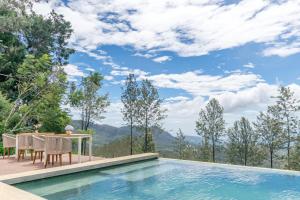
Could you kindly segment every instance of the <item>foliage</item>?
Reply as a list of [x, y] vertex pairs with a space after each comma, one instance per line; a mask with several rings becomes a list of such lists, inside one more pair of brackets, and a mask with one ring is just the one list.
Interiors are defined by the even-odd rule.
[[196, 123], [196, 131], [198, 134], [204, 138], [204, 145], [203, 143], [205, 154], [208, 155], [208, 149], [209, 145], [211, 145], [212, 152], [211, 154], [212, 158], [211, 158], [214, 163], [215, 161], [215, 156], [216, 146], [220, 139], [220, 138], [223, 134], [224, 126], [225, 122], [223, 118], [223, 108], [216, 99], [212, 98], [208, 103], [205, 108], [200, 110], [198, 122], [197, 120]]
[[[130, 137], [122, 137], [122, 138], [114, 140], [113, 142], [106, 144], [102, 146], [95, 147], [94, 151], [95, 155], [97, 155], [105, 157], [114, 157], [125, 156], [130, 155], [130, 149], [127, 147], [129, 146], [131, 141]], [[134, 142], [133, 150], [133, 154], [143, 153], [142, 145], [143, 147], [143, 138], [141, 137], [133, 137], [133, 144]]]
[[140, 92], [138, 85], [135, 78], [134, 74], [129, 74], [125, 83], [125, 89], [123, 89], [123, 94], [122, 92], [121, 100], [123, 104], [123, 107], [121, 111], [123, 115], [123, 120], [127, 122], [127, 123], [130, 127], [130, 136], [131, 140], [130, 145], [130, 152], [132, 156], [133, 150], [133, 127], [137, 125], [138, 107], [138, 100]]
[[270, 167], [273, 168], [273, 160], [276, 153], [281, 147], [282, 149], [284, 134], [282, 128], [282, 122], [280, 121], [279, 110], [278, 106], [274, 105], [276, 106], [269, 106], [267, 111], [266, 112], [262, 112], [257, 116], [257, 120], [254, 124], [255, 128], [257, 132], [260, 136], [264, 145], [268, 148], [270, 159]]
[[161, 106], [162, 101], [159, 96], [157, 89], [154, 87], [150, 81], [146, 79], [142, 81], [140, 91], [140, 95], [138, 101], [138, 109], [137, 122], [139, 127], [143, 130], [144, 130], [145, 135], [144, 148], [144, 152], [154, 151], [151, 145], [150, 146], [151, 141], [148, 140], [152, 138], [152, 136], [148, 136], [148, 134], [150, 134], [152, 126], [153, 127], [160, 127], [160, 122], [166, 117], [165, 112], [166, 110], [162, 109]]
[[259, 136], [253, 129], [250, 122], [245, 118], [243, 116], [239, 121], [235, 121], [233, 127], [229, 128], [227, 132], [228, 136], [228, 141], [227, 150], [228, 160], [232, 163], [236, 164], [251, 165], [258, 165], [262, 163], [263, 157], [264, 156], [259, 145]]
[[77, 87], [74, 83], [72, 83], [69, 98], [71, 106], [80, 111], [81, 115], [81, 123], [82, 121], [81, 128], [83, 130], [87, 130], [92, 122], [96, 120], [100, 121], [103, 117], [103, 113], [105, 112], [105, 108], [109, 105], [108, 95], [100, 95], [98, 93], [102, 86], [103, 77], [97, 72], [92, 73], [87, 77], [82, 78], [81, 87]]
[[[98, 93], [102, 86], [101, 82], [104, 78], [98, 72], [92, 73], [87, 77], [82, 78], [81, 87], [77, 87], [74, 83], [71, 84], [71, 88], [69, 96], [70, 106], [80, 111], [81, 115], [81, 130], [87, 131], [91, 123], [95, 121], [99, 121], [103, 118], [103, 114], [106, 108], [109, 104], [108, 95], [100, 95]], [[86, 140], [83, 140], [82, 150], [85, 155], [86, 144]]]
[[296, 140], [296, 142], [294, 146], [291, 151], [291, 156], [290, 169], [296, 170], [300, 171], [300, 140], [299, 136]]
[[180, 128], [176, 134], [174, 145], [174, 153], [175, 151], [179, 159], [184, 159], [185, 155], [184, 156], [185, 152], [185, 151], [187, 147], [187, 142], [185, 141], [185, 137], [181, 129]]
[[11, 105], [8, 113], [5, 118], [0, 121], [4, 131], [15, 132], [33, 129], [32, 128], [34, 124], [42, 124], [41, 130], [61, 132], [66, 124], [70, 122], [70, 119], [66, 112], [60, 107], [66, 87], [66, 76], [63, 70], [62, 65], [66, 63], [73, 50], [69, 48], [67, 42], [71, 35], [72, 31], [70, 23], [64, 20], [63, 16], [57, 14], [53, 11], [48, 17], [36, 14], [31, 8], [31, 0], [1, 0], [0, 6], [0, 90]]
[[278, 113], [279, 111], [281, 121], [282, 121], [285, 134], [286, 137], [284, 139], [286, 144], [287, 154], [287, 168], [290, 168], [290, 154], [291, 146], [295, 139], [295, 135], [297, 131], [297, 124], [298, 118], [297, 120], [296, 112], [300, 110], [299, 101], [294, 97], [294, 93], [289, 89], [291, 88], [287, 87], [280, 86], [278, 90], [279, 94], [276, 98], [277, 98]]

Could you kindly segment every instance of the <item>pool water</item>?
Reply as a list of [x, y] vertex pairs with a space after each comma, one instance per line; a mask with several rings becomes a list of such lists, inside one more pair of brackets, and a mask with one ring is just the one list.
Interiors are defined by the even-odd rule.
[[300, 175], [296, 174], [291, 174], [279, 173], [269, 170], [261, 170], [238, 167], [228, 167], [220, 165], [213, 165], [197, 162], [166, 159], [158, 159], [139, 163], [112, 168], [102, 169], [83, 172], [18, 184], [15, 186], [43, 197], [50, 200], [121, 200], [125, 199], [142, 200], [157, 200], [155, 199], [165, 200], [266, 200], [270, 199], [275, 200], [300, 200]]

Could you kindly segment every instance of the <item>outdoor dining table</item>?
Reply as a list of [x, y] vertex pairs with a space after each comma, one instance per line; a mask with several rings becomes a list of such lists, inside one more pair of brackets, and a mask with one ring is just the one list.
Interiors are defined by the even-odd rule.
[[[32, 135], [44, 136], [48, 136], [47, 135], [51, 137], [52, 136], [74, 139], [77, 139], [78, 141], [78, 163], [81, 163], [81, 152], [82, 148], [81, 147], [82, 141], [84, 138], [88, 139], [89, 145], [89, 161], [93, 160], [92, 159], [92, 135], [88, 134], [53, 134], [50, 135], [41, 133], [32, 133]], [[16, 137], [16, 152], [18, 152], [18, 136], [22, 134], [17, 134]], [[18, 153], [16, 153], [16, 157], [18, 160]], [[31, 134], [29, 133], [24, 133], [27, 134]], [[45, 158], [44, 163], [46, 160]]]

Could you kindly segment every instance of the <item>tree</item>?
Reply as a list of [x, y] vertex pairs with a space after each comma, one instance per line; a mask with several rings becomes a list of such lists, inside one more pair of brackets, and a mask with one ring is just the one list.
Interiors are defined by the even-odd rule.
[[293, 148], [291, 150], [291, 156], [290, 169], [297, 170], [299, 171], [300, 169], [300, 138], [298, 138], [300, 137], [296, 138], [295, 144]]
[[123, 115], [123, 120], [127, 122], [127, 123], [130, 127], [130, 153], [132, 156], [133, 152], [133, 127], [137, 124], [138, 106], [138, 100], [140, 91], [134, 75], [135, 74], [129, 74], [125, 83], [125, 89], [123, 89], [123, 94], [122, 92], [121, 100], [123, 104], [123, 108], [121, 111]]
[[287, 160], [287, 167], [290, 168], [290, 155], [291, 145], [294, 141], [296, 132], [297, 132], [297, 119], [296, 112], [300, 110], [299, 101], [294, 97], [294, 93], [291, 91], [289, 87], [284, 87], [282, 86], [278, 88], [279, 94], [276, 98], [277, 98], [277, 104], [279, 111], [280, 116], [282, 121], [284, 125], [284, 129], [286, 137]]
[[176, 134], [174, 145], [174, 150], [177, 154], [179, 159], [183, 159], [184, 157], [185, 152], [187, 145], [186, 140], [185, 142], [185, 137], [182, 131], [181, 130], [180, 128]]
[[245, 165], [245, 166], [249, 164], [254, 165], [260, 164], [262, 160], [262, 153], [259, 147], [259, 136], [253, 129], [249, 121], [244, 117], [242, 117], [239, 121], [235, 121], [233, 127], [229, 128], [227, 132], [228, 138], [228, 143], [227, 154], [231, 163], [236, 163]]
[[257, 120], [254, 124], [256, 130], [262, 139], [263, 144], [268, 148], [270, 159], [270, 167], [273, 168], [273, 162], [275, 154], [282, 146], [283, 144], [284, 135], [282, 127], [282, 123], [280, 119], [278, 106], [274, 105], [276, 106], [269, 106], [266, 112], [262, 112], [257, 116]]
[[67, 42], [71, 35], [72, 31], [70, 23], [64, 20], [62, 16], [53, 12], [47, 17], [36, 14], [31, 8], [31, 0], [2, 0], [0, 3], [0, 66], [0, 90], [11, 104], [10, 109], [6, 118], [2, 120], [4, 131], [18, 132], [19, 131], [30, 130], [36, 124], [42, 124], [41, 130], [61, 132], [70, 119], [66, 112], [60, 107], [66, 87], [66, 74], [64, 73], [62, 65], [66, 64], [69, 56], [74, 51], [68, 47]]
[[158, 91], [157, 90], [148, 79], [142, 81], [140, 90], [140, 94], [138, 102], [138, 115], [137, 122], [139, 127], [144, 130], [145, 137], [144, 138], [144, 152], [148, 152], [155, 149], [148, 144], [151, 144], [149, 140], [153, 141], [152, 140], [151, 128], [155, 126], [158, 127], [162, 124], [159, 123], [167, 116], [164, 114], [166, 110], [161, 108], [161, 105], [162, 101], [159, 97]]
[[[109, 106], [108, 95], [100, 95], [99, 92], [102, 86], [101, 82], [104, 78], [98, 72], [94, 72], [87, 77], [82, 78], [81, 87], [77, 87], [73, 82], [71, 86], [69, 98], [71, 107], [72, 107], [80, 111], [81, 115], [81, 130], [87, 131], [91, 123], [97, 120], [98, 122], [104, 118], [103, 115], [107, 106]], [[84, 140], [82, 149], [84, 154], [86, 144]]]
[[77, 88], [75, 84], [71, 84], [70, 98], [70, 105], [81, 112], [81, 130], [87, 130], [92, 122], [96, 120], [100, 121], [104, 118], [103, 115], [108, 104], [109, 106], [108, 95], [100, 95], [99, 92], [102, 86], [101, 82], [104, 78], [97, 72], [93, 72], [89, 76], [82, 79], [81, 86]]
[[0, 30], [4, 30], [0, 34], [0, 89], [10, 100], [16, 100], [18, 85], [20, 81], [16, 75], [19, 67], [24, 61], [29, 54], [37, 59], [47, 54], [51, 60], [51, 65], [56, 67], [66, 64], [69, 57], [75, 50], [69, 48], [67, 43], [72, 33], [71, 24], [64, 20], [63, 16], [59, 15], [52, 11], [49, 17], [44, 17], [35, 13], [31, 8], [31, 4], [27, 0], [15, 1], [4, 0], [0, 2], [0, 18], [1, 16]]
[[196, 123], [196, 132], [201, 136], [204, 138], [205, 146], [209, 146], [209, 140], [210, 140], [212, 147], [212, 161], [215, 162], [215, 157], [216, 145], [219, 141], [221, 136], [223, 135], [224, 127], [225, 122], [223, 118], [223, 113], [224, 109], [223, 108], [215, 98], [212, 98], [208, 103], [205, 108], [200, 110], [198, 122], [197, 120]]

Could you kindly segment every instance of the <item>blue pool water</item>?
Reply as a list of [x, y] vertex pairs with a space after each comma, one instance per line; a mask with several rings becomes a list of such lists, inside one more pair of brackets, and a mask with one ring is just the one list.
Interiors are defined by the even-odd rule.
[[112, 168], [102, 169], [84, 172], [41, 180], [18, 184], [15, 186], [41, 196], [50, 200], [121, 200], [125, 199], [142, 200], [176, 200], [253, 200], [300, 200], [300, 175], [280, 173], [269, 170], [261, 170], [238, 167], [228, 167], [220, 165], [213, 165], [195, 162], [164, 159], [159, 159], [140, 163]]

